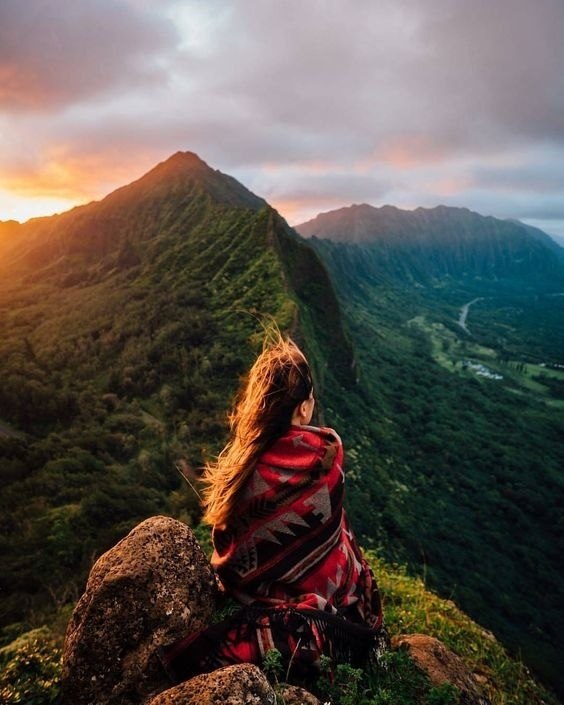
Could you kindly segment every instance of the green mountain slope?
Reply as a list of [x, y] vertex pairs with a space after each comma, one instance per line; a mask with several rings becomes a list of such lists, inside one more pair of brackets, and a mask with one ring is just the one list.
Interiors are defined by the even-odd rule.
[[538, 275], [542, 272], [544, 289], [557, 290], [564, 280], [559, 247], [546, 236], [550, 246], [527, 226], [515, 222], [482, 216], [466, 209], [441, 206], [431, 209], [418, 208], [413, 211], [403, 211], [391, 206], [376, 208], [363, 203], [321, 214], [296, 228], [305, 237], [315, 237], [357, 246], [362, 249], [365, 262], [365, 271], [376, 277], [415, 282], [428, 285], [438, 278], [451, 277], [457, 280], [472, 280], [476, 278], [516, 282], [520, 286], [527, 285], [532, 276], [535, 287], [539, 287]]
[[[423, 234], [412, 252], [407, 245], [418, 233], [383, 229], [372, 238], [364, 220], [350, 234], [343, 230], [352, 209], [344, 209], [312, 221], [329, 223], [328, 239], [322, 241], [320, 228], [310, 241], [331, 271], [356, 351], [365, 406], [355, 414], [359, 421], [346, 429], [348, 438], [356, 437], [352, 448], [358, 482], [350, 502], [366, 536], [382, 537], [385, 553], [425, 572], [432, 586], [461, 604], [477, 621], [489, 627], [557, 688], [563, 688], [559, 666], [562, 649], [564, 584], [559, 567], [564, 546], [561, 508], [564, 497], [564, 450], [560, 441], [564, 430], [564, 406], [556, 394], [561, 374], [555, 363], [564, 360], [564, 301], [545, 292], [550, 270], [553, 287], [564, 279], [550, 249], [538, 255], [541, 242], [518, 239], [500, 258], [481, 241], [482, 233], [466, 232], [459, 246], [457, 228], [448, 228], [465, 214], [450, 213], [436, 235]], [[525, 244], [530, 250], [525, 287], [518, 288], [517, 271], [507, 264]], [[460, 306], [473, 301], [469, 334], [457, 324]], [[441, 260], [435, 257], [437, 243], [449, 238], [451, 253]], [[457, 274], [449, 259], [457, 246], [466, 250]], [[468, 266], [473, 256], [476, 267], [470, 277]], [[351, 244], [361, 229], [362, 244]], [[405, 250], [396, 249], [396, 240], [405, 242]], [[537, 335], [530, 339], [535, 322]]]
[[[3, 624], [29, 619], [77, 597], [93, 558], [116, 541], [135, 523], [156, 511], [180, 512], [190, 523], [198, 518], [197, 498], [185, 495], [175, 461], [185, 458], [194, 479], [206, 456], [220, 449], [226, 430], [226, 412], [240, 376], [248, 368], [261, 341], [261, 317], [269, 316], [301, 338], [299, 312], [309, 285], [296, 267], [288, 276], [279, 253], [289, 257], [302, 247], [279, 215], [237, 182], [213, 170], [191, 154], [177, 154], [134, 183], [91, 205], [20, 226], [19, 247], [4, 253], [0, 306], [2, 337], [0, 344], [0, 452], [1, 456], [0, 543], [3, 557], [0, 579]], [[328, 340], [321, 334], [311, 349], [321, 377], [346, 378], [352, 363], [352, 350], [340, 331], [337, 305], [330, 322], [342, 353], [329, 360]], [[324, 325], [313, 307], [302, 316], [312, 341]], [[326, 274], [315, 283], [323, 300], [336, 299]], [[308, 249], [308, 268], [325, 273], [316, 255]]]
[[[346, 442], [350, 519], [369, 545], [380, 545], [389, 557], [418, 563], [425, 551], [430, 581], [447, 592], [460, 582], [460, 572], [480, 554], [481, 545], [522, 520], [527, 573], [537, 579], [537, 561], [554, 559], [532, 522], [528, 491], [510, 474], [510, 486], [499, 489], [491, 478], [493, 465], [505, 453], [527, 466], [529, 448], [547, 447], [545, 435], [530, 447], [536, 426], [526, 401], [507, 420], [515, 429], [499, 447], [464, 440], [464, 421], [450, 412], [462, 407], [475, 417], [474, 437], [488, 427], [487, 414], [507, 411], [504, 400], [484, 401], [472, 378], [461, 385], [438, 367], [422, 326], [404, 324], [421, 313], [410, 288], [381, 287], [362, 256], [367, 276], [357, 276], [359, 263], [346, 253], [335, 261], [319, 246], [326, 263], [265, 202], [190, 153], [178, 153], [146, 175], [103, 199], [60, 215], [0, 227], [0, 528], [0, 602], [4, 644], [21, 632], [61, 618], [80, 594], [91, 562], [143, 518], [164, 511], [195, 525], [200, 517], [196, 493], [178, 476], [177, 464], [194, 486], [202, 460], [220, 449], [226, 434], [226, 411], [239, 379], [255, 356], [262, 337], [261, 318], [272, 317], [302, 343], [314, 366], [321, 421], [337, 427]], [[554, 612], [553, 575], [538, 584], [548, 594], [546, 614], [528, 614], [531, 579], [522, 591], [514, 574], [492, 569], [502, 552], [495, 542], [482, 578], [472, 563], [473, 580], [461, 582], [470, 597], [511, 625], [524, 617], [535, 635]], [[554, 508], [547, 496], [561, 491], [555, 468], [561, 457], [547, 455], [547, 469], [539, 470], [540, 496], [534, 495], [534, 511], [546, 501], [546, 522], [553, 519]], [[482, 478], [487, 478], [486, 493], [508, 494], [509, 518], [500, 524], [489, 498], [479, 518], [488, 524], [486, 533], [472, 523]], [[434, 301], [432, 310], [447, 316], [454, 306], [449, 297]], [[464, 445], [476, 448], [462, 466], [453, 460]], [[550, 663], [544, 637], [538, 640], [540, 658]], [[439, 416], [434, 416], [434, 398], [443, 387]], [[499, 576], [511, 579], [501, 592]], [[471, 469], [479, 461], [480, 473], [474, 478]]]

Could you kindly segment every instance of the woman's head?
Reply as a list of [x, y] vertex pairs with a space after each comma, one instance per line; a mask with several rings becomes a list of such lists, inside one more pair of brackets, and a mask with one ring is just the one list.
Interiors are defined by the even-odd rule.
[[203, 479], [207, 486], [204, 492], [205, 521], [212, 524], [225, 524], [231, 515], [237, 494], [244, 485], [259, 457], [269, 445], [288, 430], [291, 424], [306, 424], [310, 422], [314, 407], [313, 384], [310, 368], [304, 355], [293, 341], [277, 334], [275, 342], [265, 341], [262, 352], [253, 365], [238, 395], [235, 406], [230, 416], [231, 439], [218, 457], [217, 462], [208, 464]]
[[[266, 344], [249, 372], [246, 382], [240, 393], [234, 410], [230, 418], [232, 428], [237, 427], [240, 436], [252, 442], [257, 433], [261, 438], [269, 437], [273, 440], [286, 431], [293, 421], [306, 415], [301, 412], [310, 406], [313, 412], [313, 383], [308, 362], [298, 346], [290, 339], [284, 339], [280, 336], [274, 343]], [[307, 423], [312, 418], [310, 413]]]

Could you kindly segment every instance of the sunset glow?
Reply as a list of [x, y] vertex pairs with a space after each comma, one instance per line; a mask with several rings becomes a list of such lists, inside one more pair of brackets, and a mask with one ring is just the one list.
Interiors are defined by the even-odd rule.
[[383, 144], [365, 164], [365, 168], [372, 168], [380, 162], [387, 164], [393, 168], [400, 170], [408, 170], [428, 164], [439, 164], [448, 157], [447, 149], [434, 144], [424, 135], [410, 135], [401, 137], [392, 137]]
[[271, 205], [282, 214], [287, 221], [292, 225], [297, 225], [316, 216], [318, 213], [336, 209], [342, 206], [342, 202], [337, 198], [311, 198], [288, 200], [271, 198], [273, 199], [269, 199]]
[[0, 211], [2, 214], [2, 220], [16, 220], [21, 222], [25, 222], [31, 218], [55, 214], [66, 211], [73, 207], [82, 203], [82, 199], [73, 200], [67, 199], [59, 199], [39, 196], [33, 197], [19, 196], [13, 192], [0, 189]]
[[195, 0], [152, 3], [123, 0], [45, 3], [5, 0], [0, 9], [0, 220], [45, 215], [100, 198], [135, 179], [178, 150], [192, 150], [213, 167], [233, 175], [270, 202], [292, 223], [325, 209], [356, 203], [433, 206], [441, 202], [500, 217], [525, 219], [551, 232], [564, 232], [564, 134], [560, 117], [564, 113], [563, 45], [557, 29], [564, 21], [564, 4], [524, 0], [516, 13], [511, 0], [500, 0], [493, 10], [487, 2], [384, 0], [354, 8], [340, 0], [326, 13], [317, 5], [290, 0], [291, 9], [282, 13], [275, 1], [201, 4]]

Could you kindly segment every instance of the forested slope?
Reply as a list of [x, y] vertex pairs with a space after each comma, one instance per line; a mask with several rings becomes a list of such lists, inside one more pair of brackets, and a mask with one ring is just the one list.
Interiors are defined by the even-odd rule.
[[[0, 344], [0, 438], [1, 468], [0, 541], [3, 558], [0, 577], [3, 624], [41, 619], [40, 615], [78, 597], [92, 560], [141, 519], [158, 512], [175, 512], [191, 523], [198, 520], [197, 498], [183, 484], [175, 465], [183, 457], [194, 481], [205, 456], [218, 451], [225, 437], [227, 409], [238, 382], [261, 345], [263, 317], [270, 317], [301, 339], [299, 306], [308, 293], [302, 275], [294, 274], [296, 295], [278, 254], [299, 246], [283, 221], [272, 209], [229, 177], [214, 171], [193, 155], [177, 154], [141, 179], [96, 203], [24, 226], [17, 249], [4, 253], [0, 308], [3, 335]], [[311, 349], [320, 374], [346, 378], [353, 350], [345, 343], [326, 369], [327, 341], [321, 336]], [[323, 328], [313, 308], [304, 319], [311, 337]], [[336, 298], [326, 275], [317, 285], [321, 299]], [[340, 339], [338, 306], [331, 319], [333, 335]], [[309, 251], [309, 265], [324, 271], [316, 255]]]
[[[557, 544], [547, 542], [547, 526], [557, 518], [551, 497], [559, 497], [561, 451], [546, 435], [560, 433], [559, 417], [548, 421], [543, 407], [516, 398], [512, 411], [507, 408], [507, 391], [492, 397], [474, 379], [452, 380], [434, 361], [429, 340], [418, 326], [405, 324], [430, 309], [405, 288], [373, 287], [373, 276], [358, 276], [361, 264], [344, 255], [342, 271], [321, 247], [326, 263], [265, 202], [190, 153], [178, 153], [135, 182], [101, 200], [59, 215], [0, 227], [0, 482], [0, 601], [4, 644], [26, 630], [50, 621], [58, 630], [81, 591], [91, 562], [143, 518], [156, 513], [168, 513], [194, 525], [200, 517], [196, 492], [179, 477], [178, 464], [195, 488], [202, 460], [222, 448], [226, 432], [226, 413], [239, 380], [260, 348], [265, 317], [292, 333], [304, 347], [314, 367], [320, 421], [338, 428], [346, 445], [350, 518], [368, 546], [377, 546], [388, 558], [409, 562], [415, 571], [426, 570], [432, 585], [474, 606], [478, 620], [486, 613], [492, 627], [511, 638], [524, 624], [541, 661], [549, 663], [554, 645], [556, 580], [550, 567], [538, 582], [540, 562], [553, 563]], [[531, 587], [547, 593], [544, 611], [530, 608]], [[541, 468], [532, 457], [542, 445], [547, 461]], [[492, 442], [491, 414], [503, 420]], [[527, 565], [524, 588], [514, 566]], [[517, 526], [522, 548], [505, 532]], [[540, 532], [532, 517], [544, 505]], [[441, 315], [448, 315], [453, 303], [440, 301]]]
[[[317, 233], [310, 241], [331, 271], [357, 355], [364, 408], [343, 418], [359, 478], [350, 501], [365, 536], [383, 537], [385, 555], [404, 561], [426, 574], [432, 587], [453, 598], [479, 622], [489, 627], [557, 688], [562, 686], [559, 664], [562, 651], [564, 585], [560, 569], [564, 538], [561, 509], [564, 499], [564, 445], [564, 405], [558, 391], [562, 378], [557, 361], [564, 362], [564, 309], [562, 298], [546, 292], [564, 286], [564, 272], [550, 249], [540, 253], [541, 242], [519, 232], [497, 261], [490, 242], [484, 240], [483, 230], [492, 219], [457, 212], [450, 214], [436, 234], [420, 235], [414, 268], [404, 256], [405, 239], [418, 237], [408, 226], [396, 233], [387, 216], [372, 237], [362, 206], [326, 214], [298, 230]], [[461, 305], [475, 301], [470, 324], [475, 336], [456, 325]], [[439, 240], [447, 241], [450, 253], [442, 263], [433, 254]], [[455, 269], [451, 255], [461, 247], [466, 252]], [[536, 321], [535, 336], [524, 323]], [[323, 222], [327, 225], [327, 239], [321, 239]], [[528, 266], [520, 283], [524, 257]], [[464, 220], [463, 232], [448, 223], [460, 224]], [[478, 232], [471, 232], [472, 222], [479, 223]], [[372, 220], [378, 210], [367, 207]], [[392, 208], [395, 219], [403, 212]], [[433, 262], [432, 272], [424, 263]]]

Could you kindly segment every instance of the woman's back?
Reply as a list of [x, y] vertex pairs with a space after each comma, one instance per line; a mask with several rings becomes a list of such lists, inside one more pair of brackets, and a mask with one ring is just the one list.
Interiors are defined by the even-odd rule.
[[330, 429], [305, 426], [292, 427], [262, 455], [242, 494], [239, 511], [232, 525], [223, 529], [213, 529], [214, 550], [212, 563], [227, 591], [243, 604], [259, 604], [264, 606], [291, 605], [300, 608], [314, 608], [341, 615], [374, 627], [380, 626], [381, 612], [377, 591], [371, 590], [371, 604], [365, 604], [367, 568], [352, 533], [343, 507], [344, 483], [342, 444], [337, 434]]
[[268, 650], [276, 648], [296, 676], [306, 676], [319, 667], [321, 654], [360, 665], [381, 636], [382, 614], [378, 590], [373, 576], [356, 543], [343, 507], [344, 483], [342, 443], [332, 429], [310, 426], [315, 403], [311, 373], [305, 356], [292, 341], [280, 339], [265, 348], [251, 369], [230, 418], [231, 438], [215, 463], [209, 464], [205, 472], [204, 519], [213, 526], [214, 553], [211, 561], [227, 594], [242, 604], [238, 614], [220, 625], [214, 625], [175, 644], [167, 651], [166, 662], [179, 679], [224, 665], [245, 662], [261, 664]]

